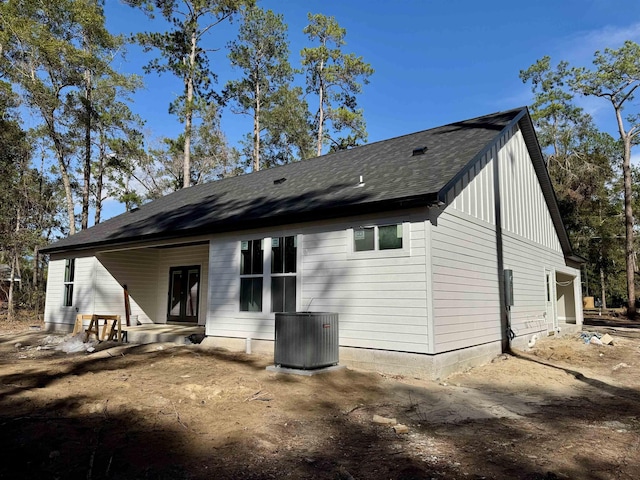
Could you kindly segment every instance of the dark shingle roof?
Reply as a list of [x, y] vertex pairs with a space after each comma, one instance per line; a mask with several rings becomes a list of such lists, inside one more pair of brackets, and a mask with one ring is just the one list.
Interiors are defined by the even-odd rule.
[[[70, 237], [62, 239], [43, 250], [47, 253], [143, 240], [172, 238], [334, 217], [371, 211], [430, 204], [436, 201], [443, 188], [504, 130], [526, 114], [525, 107], [450, 124], [267, 170], [183, 189], [142, 206], [138, 210], [120, 215]], [[413, 149], [427, 147], [424, 154], [413, 155]], [[361, 175], [365, 185], [357, 187]]]

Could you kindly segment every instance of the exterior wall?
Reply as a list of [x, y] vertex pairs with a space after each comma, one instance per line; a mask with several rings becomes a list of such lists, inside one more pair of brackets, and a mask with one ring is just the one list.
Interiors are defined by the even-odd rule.
[[[562, 255], [562, 249], [528, 151], [520, 130], [515, 128], [502, 138], [499, 156], [500, 195], [502, 214], [502, 229], [504, 233], [511, 233], [515, 237], [525, 239], [532, 243]], [[565, 263], [562, 256], [561, 265]]]
[[498, 263], [496, 257], [496, 239], [495, 228], [452, 208], [447, 208], [437, 220], [437, 225], [432, 227], [432, 251], [435, 353], [439, 353], [501, 340]]
[[157, 305], [157, 285], [159, 281], [157, 264], [158, 258], [158, 250], [150, 249], [138, 249], [125, 251], [97, 253], [97, 266], [96, 277], [97, 290], [95, 308], [95, 313], [116, 314], [125, 315], [122, 285], [127, 285], [130, 300], [131, 314], [137, 315], [140, 322], [161, 322], [156, 315]]
[[[265, 272], [269, 272], [270, 238], [274, 236], [298, 235], [297, 296], [297, 310], [338, 312], [340, 324], [340, 345], [346, 346], [426, 353], [428, 348], [424, 222], [426, 209], [397, 215], [358, 217], [308, 225], [293, 226], [284, 230], [263, 230], [241, 235], [220, 236], [212, 239], [210, 244], [209, 307], [206, 334], [212, 336], [274, 340], [275, 315], [270, 312], [270, 284], [268, 274], [264, 276], [263, 297], [263, 312], [239, 312], [240, 268], [240, 241], [265, 238]], [[369, 252], [353, 252], [351, 248], [353, 240], [351, 229], [364, 225], [385, 225], [403, 222], [405, 249]]]
[[107, 252], [89, 252], [86, 257], [76, 257], [73, 305], [69, 307], [62, 307], [64, 283], [65, 256], [57, 255], [52, 258], [49, 265], [45, 312], [45, 322], [50, 329], [70, 330], [74, 324], [77, 313], [91, 314], [96, 313], [125, 315], [122, 285], [127, 284], [130, 297], [131, 315], [137, 315], [140, 322], [166, 323], [169, 282], [169, 269], [173, 266], [200, 265], [200, 291], [199, 324], [204, 325], [207, 311], [208, 244], [181, 247], [147, 248]]
[[[450, 190], [444, 210], [431, 225], [431, 253], [435, 346], [435, 354], [496, 341], [502, 338], [500, 293], [503, 269], [513, 269], [514, 287], [514, 305], [511, 309], [511, 327], [517, 337], [527, 338], [554, 329], [558, 307], [576, 312], [578, 308], [570, 295], [556, 296], [555, 283], [557, 271], [580, 286], [580, 271], [566, 266], [559, 240], [521, 132], [515, 127], [501, 138]], [[545, 271], [551, 272], [553, 302], [548, 313]], [[563, 320], [581, 323], [581, 315], [577, 313], [573, 319]], [[495, 218], [500, 218], [499, 229]]]
[[155, 323], [166, 323], [167, 319], [169, 284], [169, 272], [171, 267], [196, 265], [200, 266], [200, 292], [198, 318], [198, 324], [204, 325], [207, 316], [208, 294], [209, 262], [209, 244], [198, 245], [179, 247], [163, 248], [157, 250], [157, 280], [156, 298]]
[[63, 306], [65, 263], [65, 257], [59, 256], [52, 256], [49, 263], [44, 318], [48, 329], [69, 329], [66, 325], [73, 326], [77, 313], [93, 312], [95, 301], [95, 267], [96, 261], [94, 256], [76, 257], [72, 305], [67, 307]]
[[[515, 126], [454, 184], [441, 211], [424, 208], [397, 212], [211, 236], [205, 244], [107, 252], [77, 258], [73, 308], [62, 308], [64, 257], [51, 259], [45, 316], [48, 324], [72, 324], [76, 313], [112, 313], [122, 306], [122, 284], [128, 284], [134, 313], [157, 324], [166, 322], [170, 267], [201, 265], [199, 324], [206, 323], [206, 333], [215, 342], [243, 345], [247, 337], [268, 344], [274, 339], [275, 314], [271, 313], [270, 266], [272, 237], [297, 235], [296, 307], [298, 311], [334, 311], [340, 314], [340, 344], [350, 365], [371, 365], [380, 370], [399, 373], [404, 358], [425, 376], [440, 376], [472, 361], [478, 363], [496, 352], [503, 336], [501, 295], [502, 269], [513, 269], [515, 303], [511, 310], [511, 327], [517, 337], [514, 343], [526, 344], [532, 337], [556, 328], [559, 322], [581, 324], [580, 271], [567, 266], [544, 197], [520, 131]], [[264, 239], [263, 312], [241, 312], [239, 303], [241, 241]], [[353, 252], [353, 228], [382, 225], [403, 224], [403, 249], [363, 252]], [[552, 309], [547, 303], [545, 271], [550, 272], [552, 280]]]
[[[512, 269], [514, 278], [514, 305], [512, 309], [512, 329], [517, 336], [531, 336], [553, 330], [567, 321], [566, 315], [560, 315], [560, 310], [574, 312], [572, 322], [576, 323], [576, 298], [567, 296], [557, 297], [558, 276], [565, 272], [565, 281], [573, 280], [579, 287], [580, 283], [580, 271], [566, 266], [562, 249], [524, 141], [521, 132], [515, 128], [505, 139], [504, 146], [499, 153], [500, 177], [500, 191], [502, 214], [502, 233], [504, 249], [504, 267]], [[551, 272], [551, 306], [547, 305], [546, 271]], [[523, 201], [523, 194], [527, 201]]]

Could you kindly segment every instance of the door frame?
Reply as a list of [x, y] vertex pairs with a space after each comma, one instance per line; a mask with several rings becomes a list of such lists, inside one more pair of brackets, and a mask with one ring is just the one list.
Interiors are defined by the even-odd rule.
[[[169, 268], [168, 293], [168, 301], [166, 314], [167, 322], [188, 323], [193, 323], [197, 324], [199, 320], [199, 310], [201, 291], [201, 265], [189, 265], [185, 266], [173, 266]], [[188, 298], [188, 279], [190, 270], [197, 270], [198, 279], [197, 294], [195, 309], [195, 315], [191, 316], [186, 316], [186, 302]], [[172, 295], [174, 287], [173, 281], [174, 279], [174, 272], [181, 272], [180, 311], [180, 315], [172, 315], [171, 312], [173, 300]]]
[[544, 277], [545, 287], [545, 310], [547, 331], [553, 330], [557, 332], [558, 326], [558, 320], [556, 310], [556, 293], [555, 286], [556, 278], [555, 271], [546, 267], [544, 270], [545, 279]]

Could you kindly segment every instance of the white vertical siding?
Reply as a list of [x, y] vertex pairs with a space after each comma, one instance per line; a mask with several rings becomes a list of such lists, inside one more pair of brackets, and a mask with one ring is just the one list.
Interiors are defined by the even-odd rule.
[[506, 143], [499, 153], [498, 157], [499, 161], [502, 217], [502, 227], [504, 232], [509, 232], [559, 253], [563, 252], [540, 185], [525, 143], [520, 130], [517, 129], [506, 137]]
[[493, 169], [491, 165], [491, 159], [496, 155], [497, 147], [483, 155], [483, 156], [455, 185], [453, 189], [455, 196], [452, 194], [448, 196], [448, 200], [449, 208], [466, 214], [485, 222], [491, 224], [495, 223], [495, 217], [493, 183]]
[[[241, 236], [245, 239], [297, 234], [299, 238], [298, 291], [298, 305], [301, 310], [338, 312], [340, 321], [340, 345], [424, 353], [428, 350], [424, 216], [424, 211], [420, 221], [409, 221], [409, 237], [410, 249], [407, 256], [385, 256], [385, 251], [372, 253], [365, 258], [349, 255], [349, 242], [354, 241], [348, 235], [348, 229], [362, 225], [401, 223], [408, 218], [396, 217], [357, 219], [350, 223], [344, 221], [318, 223], [286, 233], [265, 231]], [[210, 298], [207, 335], [273, 340], [274, 314], [267, 311], [268, 300], [263, 298], [264, 312], [239, 312], [239, 279], [240, 237], [228, 237], [213, 238], [210, 244]], [[263, 291], [266, 296], [268, 291], [266, 284]]]

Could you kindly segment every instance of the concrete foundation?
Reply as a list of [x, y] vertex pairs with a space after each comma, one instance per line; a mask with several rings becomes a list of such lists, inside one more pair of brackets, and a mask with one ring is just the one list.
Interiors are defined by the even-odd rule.
[[568, 323], [561, 323], [559, 326], [559, 332], [548, 332], [543, 330], [534, 334], [524, 335], [517, 337], [511, 341], [511, 347], [521, 350], [529, 349], [529, 343], [532, 341], [535, 334], [537, 337], [536, 341], [549, 335], [568, 336], [582, 331], [582, 324]]
[[[436, 355], [431, 355], [347, 347], [340, 347], [339, 358], [340, 365], [358, 369], [373, 371], [391, 375], [400, 375], [431, 380], [445, 377], [456, 372], [487, 363], [502, 352], [500, 341]], [[208, 336], [204, 340], [201, 345], [216, 348], [223, 348], [232, 351], [246, 351], [247, 339]], [[250, 343], [252, 353], [264, 355], [273, 361], [274, 347], [273, 341], [251, 339]]]

